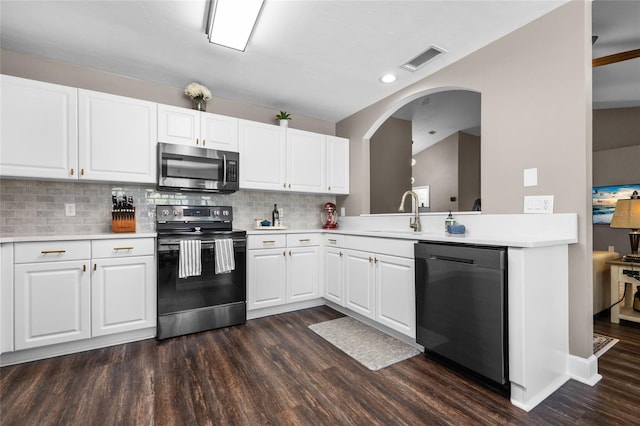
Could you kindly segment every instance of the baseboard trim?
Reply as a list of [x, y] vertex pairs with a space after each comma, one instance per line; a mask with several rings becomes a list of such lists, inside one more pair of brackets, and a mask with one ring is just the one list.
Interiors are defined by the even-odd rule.
[[596, 356], [592, 355], [588, 358], [584, 358], [573, 355], [569, 355], [568, 366], [569, 373], [571, 378], [582, 383], [593, 386], [603, 377], [598, 372], [598, 360]]

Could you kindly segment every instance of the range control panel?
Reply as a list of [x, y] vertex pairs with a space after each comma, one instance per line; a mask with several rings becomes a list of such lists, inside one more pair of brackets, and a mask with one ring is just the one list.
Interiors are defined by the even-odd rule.
[[233, 216], [232, 206], [193, 206], [171, 205], [160, 205], [156, 207], [156, 220], [158, 223], [177, 222], [232, 222]]

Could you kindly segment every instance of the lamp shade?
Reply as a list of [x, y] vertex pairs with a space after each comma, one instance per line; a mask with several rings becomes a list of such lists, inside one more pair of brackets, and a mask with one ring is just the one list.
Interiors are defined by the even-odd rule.
[[615, 209], [611, 222], [610, 227], [615, 228], [640, 229], [640, 199], [636, 198], [630, 199], [622, 199], [617, 201]]

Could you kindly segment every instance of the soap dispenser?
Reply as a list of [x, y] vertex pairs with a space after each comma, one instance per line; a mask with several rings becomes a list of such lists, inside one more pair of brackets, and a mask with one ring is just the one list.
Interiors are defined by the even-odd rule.
[[452, 215], [451, 210], [445, 220], [445, 231], [446, 233], [450, 233], [450, 227], [454, 225], [455, 225], [456, 222], [453, 216]]

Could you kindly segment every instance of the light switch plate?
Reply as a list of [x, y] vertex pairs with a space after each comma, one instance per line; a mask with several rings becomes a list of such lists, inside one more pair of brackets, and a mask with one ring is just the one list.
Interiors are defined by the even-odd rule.
[[524, 196], [524, 213], [545, 214], [553, 214], [554, 195], [548, 195], [546, 196]]
[[525, 187], [536, 186], [537, 186], [537, 168], [532, 168], [528, 169], [524, 169], [523, 176], [523, 183]]

